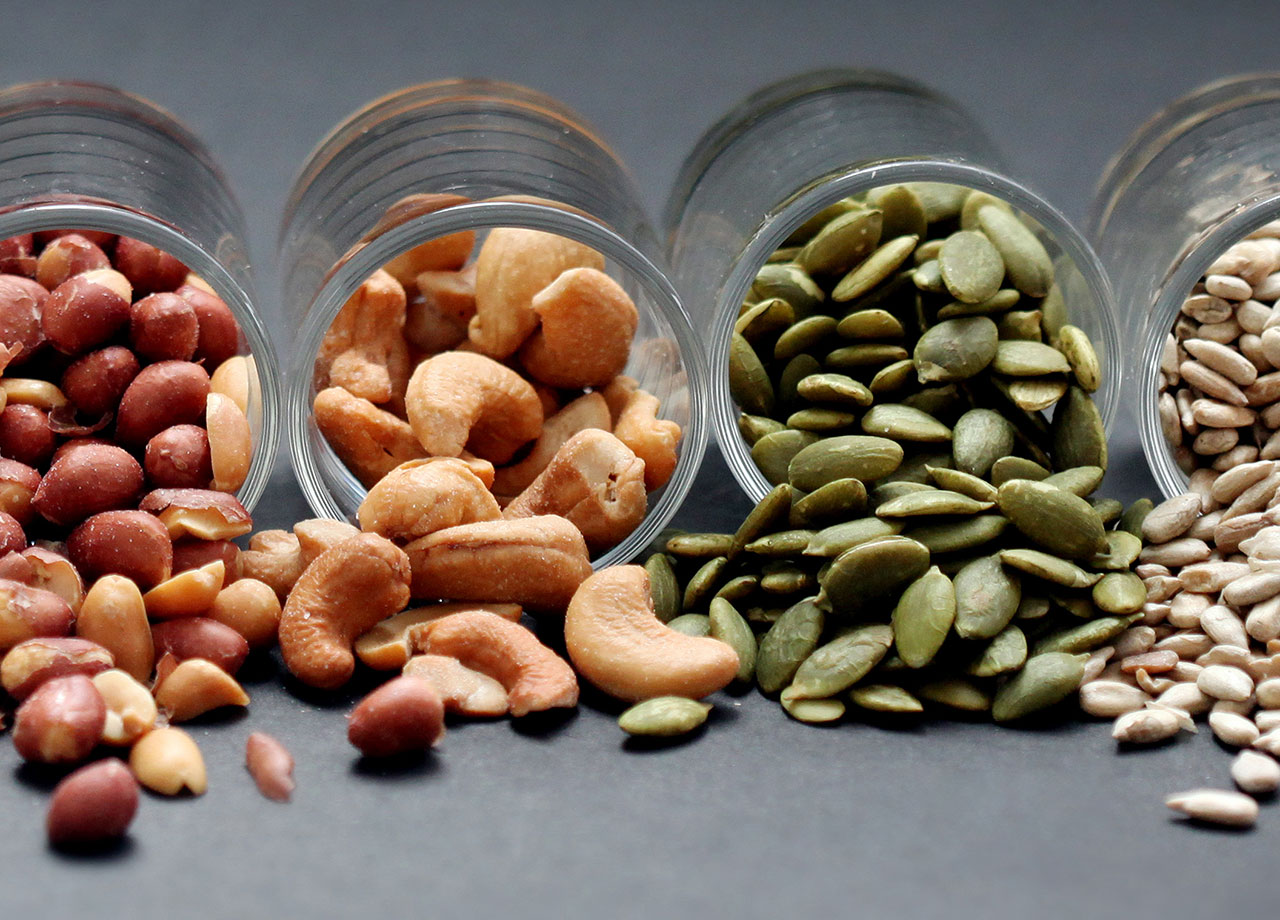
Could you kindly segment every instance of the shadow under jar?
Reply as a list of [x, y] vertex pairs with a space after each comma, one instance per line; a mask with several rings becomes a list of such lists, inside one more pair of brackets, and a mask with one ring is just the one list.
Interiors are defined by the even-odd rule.
[[1131, 356], [1128, 384], [1135, 390], [1132, 405], [1147, 462], [1163, 495], [1174, 496], [1190, 487], [1205, 490], [1221, 472], [1239, 463], [1280, 458], [1280, 438], [1271, 437], [1280, 425], [1280, 330], [1270, 332], [1280, 321], [1274, 307], [1280, 289], [1280, 73], [1237, 76], [1205, 86], [1170, 104], [1140, 127], [1111, 162], [1100, 183], [1090, 220], [1091, 234], [1112, 277], [1119, 302], [1129, 305], [1123, 320], [1124, 347]]
[[[303, 490], [316, 514], [352, 520], [371, 486], [402, 462], [432, 456], [461, 456], [483, 477], [497, 475], [492, 489], [519, 479], [499, 501], [516, 501], [532, 475], [513, 476], [511, 468], [548, 463], [536, 458], [542, 424], [609, 429], [630, 446], [618, 425], [617, 387], [602, 378], [560, 379], [554, 373], [629, 323], [635, 330], [615, 369], [657, 400], [657, 424], [666, 437], [667, 469], [650, 462], [644, 518], [626, 536], [592, 547], [595, 567], [631, 560], [668, 523], [690, 488], [705, 447], [705, 374], [701, 353], [673, 288], [659, 267], [660, 251], [629, 172], [580, 117], [549, 97], [519, 86], [483, 80], [449, 80], [406, 89], [375, 101], [343, 122], [312, 154], [294, 184], [282, 227], [283, 296], [299, 334], [291, 361], [286, 407], [291, 456]], [[427, 365], [465, 388], [463, 436], [449, 441], [432, 437], [458, 420], [423, 422], [414, 394], [429, 393], [437, 412], [442, 386], [427, 383]], [[617, 310], [592, 315], [594, 301], [582, 293], [575, 319], [554, 330], [543, 307], [553, 288], [572, 302], [567, 288], [605, 290]], [[502, 300], [505, 290], [518, 319], [485, 308]], [[557, 414], [593, 403], [585, 424]], [[541, 404], [528, 413], [531, 392]]]
[[[1099, 439], [1114, 415], [1119, 391], [1118, 342], [1108, 281], [1088, 244], [1057, 210], [1008, 175], [990, 142], [968, 114], [947, 98], [897, 76], [869, 71], [823, 70], [782, 80], [745, 99], [707, 132], [691, 152], [669, 199], [665, 217], [674, 279], [707, 349], [712, 423], [728, 465], [746, 494], [755, 502], [786, 476], [787, 448], [762, 472], [750, 443], [773, 432], [805, 428], [791, 448], [817, 437], [870, 434], [899, 409], [876, 411], [880, 403], [926, 403], [948, 422], [972, 406], [1005, 407], [1025, 434], [1023, 453], [1037, 457], [1036, 439], [1051, 438], [1045, 413], [1077, 380], [1056, 357], [1037, 378], [1038, 399], [1022, 398], [1032, 384], [1019, 383], [1019, 399], [1039, 409], [1013, 407], [1006, 390], [1022, 373], [1014, 354], [961, 380], [953, 374], [927, 379], [913, 345], [943, 319], [983, 315], [1000, 325], [1000, 347], [1013, 338], [1054, 340], [1063, 321], [1082, 329], [1096, 349], [1101, 368], [1100, 385], [1094, 380]], [[1016, 283], [1010, 255], [997, 302], [976, 301], [977, 288], [960, 297], [938, 275], [940, 241], [962, 232], [992, 232], [979, 220], [979, 204], [1000, 212], [991, 219], [1024, 239], [1052, 269], [1035, 284]], [[729, 373], [742, 332], [755, 353], [750, 374], [767, 376], [774, 392], [750, 408], [739, 405]], [[810, 399], [794, 392], [800, 374], [838, 374], [840, 393], [820, 382]], [[947, 444], [911, 442], [902, 465], [946, 453]], [[930, 402], [931, 392], [948, 383], [960, 385], [948, 405]], [[802, 322], [800, 341], [777, 342]], [[809, 355], [807, 368], [787, 367], [801, 352]], [[971, 243], [990, 253], [970, 236], [951, 246], [960, 251]], [[835, 246], [811, 242], [826, 232]]]
[[[203, 144], [169, 114], [141, 98], [105, 86], [48, 81], [0, 90], [0, 269], [6, 289], [5, 346], [20, 346], [4, 372], [8, 409], [21, 408], [27, 415], [0, 419], [0, 435], [15, 451], [36, 451], [18, 460], [45, 473], [53, 448], [63, 449], [81, 438], [111, 440], [110, 452], [137, 477], [135, 492], [102, 506], [103, 476], [127, 477], [125, 472], [78, 464], [79, 474], [99, 483], [65, 508], [41, 507], [31, 526], [69, 526], [98, 511], [135, 507], [143, 491], [162, 487], [211, 488], [233, 493], [251, 511], [266, 486], [277, 444], [277, 368], [267, 335], [257, 315], [244, 239], [246, 223], [226, 181]], [[44, 452], [31, 440], [38, 422], [53, 435]], [[11, 309], [15, 284], [33, 303], [17, 314]], [[56, 529], [27, 534], [60, 539], [66, 534]]]

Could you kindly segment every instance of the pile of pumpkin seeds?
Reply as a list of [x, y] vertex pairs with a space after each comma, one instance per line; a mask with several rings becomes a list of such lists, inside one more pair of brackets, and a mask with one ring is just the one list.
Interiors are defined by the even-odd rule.
[[1078, 688], [1089, 651], [1111, 640], [1142, 614], [1146, 588], [1131, 569], [1143, 545], [1135, 521], [1148, 504], [1125, 513], [1116, 500], [1089, 500], [1106, 471], [1106, 434], [1091, 395], [1101, 382], [1098, 358], [1086, 334], [1068, 323], [1047, 249], [1007, 204], [985, 193], [951, 185], [919, 183], [882, 188], [832, 205], [804, 224], [759, 272], [734, 329], [728, 370], [731, 393], [741, 410], [739, 427], [762, 474], [775, 485], [734, 534], [673, 534], [647, 562], [657, 612], [676, 629], [721, 637], [740, 653], [740, 680], [753, 680], [798, 720], [819, 723], [841, 720], [849, 708], [886, 713], [920, 713], [928, 704], [1011, 722], [1070, 697]]

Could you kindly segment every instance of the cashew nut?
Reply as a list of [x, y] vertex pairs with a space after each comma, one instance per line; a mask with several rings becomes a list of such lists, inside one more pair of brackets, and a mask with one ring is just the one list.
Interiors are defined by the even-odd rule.
[[550, 284], [565, 270], [582, 267], [604, 268], [604, 258], [593, 249], [570, 239], [541, 231], [521, 228], [496, 228], [491, 230], [481, 247], [476, 262], [475, 300], [476, 314], [469, 323], [469, 340], [485, 354], [501, 359], [512, 355], [537, 327], [538, 319], [532, 304], [533, 296]]
[[485, 356], [461, 351], [451, 351], [429, 358], [416, 368], [410, 380], [406, 397], [407, 416], [413, 432], [427, 453], [434, 456], [457, 457], [465, 447], [496, 464], [508, 461], [522, 445], [538, 437], [542, 428], [543, 416], [541, 404], [532, 386], [513, 370]]
[[610, 431], [615, 426], [623, 410], [638, 388], [638, 382], [632, 377], [625, 375], [617, 375], [604, 388], [599, 391], [605, 400], [610, 414]]
[[566, 518], [581, 531], [591, 552], [600, 552], [618, 544], [642, 522], [646, 513], [645, 465], [626, 445], [607, 431], [592, 428], [577, 433], [564, 444], [534, 482], [506, 507], [503, 513], [504, 518], [513, 519], [545, 514], [557, 514]]
[[467, 323], [475, 313], [475, 270], [474, 265], [459, 271], [426, 271], [419, 274], [416, 280], [417, 294], [408, 300], [404, 336], [411, 345], [425, 353], [432, 354], [455, 347], [467, 338]]
[[535, 378], [550, 385], [563, 388], [604, 386], [625, 368], [638, 322], [638, 313], [631, 299], [619, 284], [603, 272], [593, 268], [568, 269], [532, 298], [532, 307], [540, 321], [540, 327], [522, 346], [520, 356], [524, 368]]
[[392, 275], [406, 288], [413, 284], [415, 278], [425, 271], [443, 271], [461, 269], [474, 247], [475, 235], [473, 231], [461, 231], [426, 241], [394, 258], [384, 265], [384, 270]]
[[413, 570], [412, 591], [414, 597], [518, 603], [533, 610], [562, 611], [591, 569], [587, 547], [579, 530], [564, 518], [550, 515], [513, 520], [499, 520], [461, 525], [436, 532], [412, 542], [405, 548]]
[[323, 338], [315, 363], [316, 389], [339, 385], [353, 395], [379, 404], [391, 402], [398, 396], [402, 397], [409, 374], [408, 348], [402, 333], [405, 325], [406, 307], [406, 290], [392, 275], [380, 270], [367, 278], [341, 309]]
[[515, 622], [519, 621], [523, 609], [517, 604], [467, 602], [463, 603], [440, 603], [407, 609], [377, 624], [358, 638], [354, 646], [356, 654], [365, 665], [380, 670], [392, 670], [402, 667], [419, 648], [425, 625], [449, 615], [474, 610], [483, 610]]
[[603, 569], [586, 580], [575, 594], [565, 616], [565, 640], [568, 653], [578, 671], [600, 689], [623, 700], [638, 701], [658, 696], [673, 695], [699, 699], [727, 686], [735, 677], [739, 657], [729, 645], [714, 638], [684, 635], [663, 624], [655, 614], [646, 571], [641, 566], [629, 565]]
[[492, 486], [495, 495], [508, 501], [523, 492], [538, 476], [568, 439], [582, 430], [596, 428], [607, 431], [613, 429], [605, 398], [598, 393], [589, 393], [574, 400], [546, 419], [541, 435], [521, 462], [496, 470]]
[[296, 677], [312, 686], [330, 689], [344, 685], [354, 672], [353, 643], [357, 636], [404, 607], [409, 598], [410, 569], [405, 553], [385, 538], [372, 534], [361, 534], [322, 553], [302, 573], [283, 607], [278, 638], [285, 664]]
[[361, 531], [349, 522], [323, 518], [314, 518], [301, 521], [294, 525], [293, 532], [298, 541], [300, 564], [304, 570], [320, 555], [329, 549], [358, 535]]
[[659, 400], [647, 391], [638, 388], [626, 403], [618, 416], [613, 433], [645, 462], [645, 486], [651, 491], [658, 489], [668, 481], [675, 469], [678, 459], [677, 447], [681, 436], [681, 426], [674, 421], [657, 418]]
[[272, 588], [281, 601], [286, 598], [303, 570], [298, 538], [289, 532], [281, 530], [268, 530], [253, 534], [249, 542], [249, 549], [242, 551], [240, 558], [243, 577], [264, 582]]
[[353, 396], [341, 387], [331, 387], [317, 393], [314, 402], [314, 417], [318, 428], [340, 459], [366, 488], [371, 487], [387, 473], [401, 463], [424, 456], [424, 452], [408, 423], [364, 399]]
[[494, 520], [502, 516], [497, 502], [481, 480], [461, 460], [450, 458], [431, 458], [407, 462], [396, 468], [370, 490], [359, 507], [357, 514], [361, 529], [395, 540], [409, 541], [441, 529], [477, 521]]
[[494, 678], [506, 689], [511, 714], [516, 717], [552, 708], [576, 706], [578, 699], [577, 680], [570, 665], [540, 642], [532, 632], [520, 625], [483, 611], [471, 611], [437, 620], [426, 628], [423, 645], [427, 652], [455, 658], [465, 666]]
[[403, 667], [402, 674], [424, 679], [432, 684], [441, 698], [447, 711], [469, 716], [502, 716], [508, 711], [508, 694], [502, 684], [490, 676], [467, 667], [455, 658], [432, 654], [421, 654], [409, 659]]

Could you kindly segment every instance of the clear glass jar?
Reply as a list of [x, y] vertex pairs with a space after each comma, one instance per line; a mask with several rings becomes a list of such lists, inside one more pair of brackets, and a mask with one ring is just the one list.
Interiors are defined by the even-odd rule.
[[1122, 321], [1125, 353], [1132, 355], [1126, 379], [1146, 460], [1164, 496], [1185, 492], [1190, 478], [1179, 468], [1161, 430], [1157, 405], [1161, 351], [1186, 297], [1208, 267], [1227, 247], [1280, 216], [1280, 73], [1232, 77], [1198, 89], [1161, 110], [1136, 131], [1108, 167], [1100, 183], [1090, 219], [1090, 235], [1109, 270], [1119, 303], [1128, 305]]
[[[675, 420], [683, 430], [675, 472], [664, 487], [650, 496], [647, 518], [627, 539], [593, 561], [597, 567], [629, 561], [669, 522], [690, 489], [706, 446], [705, 371], [700, 349], [674, 289], [661, 268], [661, 251], [629, 171], [580, 117], [550, 97], [516, 85], [480, 80], [448, 80], [405, 89], [373, 102], [344, 121], [311, 155], [294, 183], [283, 221], [281, 238], [283, 298], [298, 333], [291, 359], [285, 411], [294, 468], [309, 503], [318, 514], [351, 519], [367, 491], [334, 453], [314, 422], [312, 407], [316, 391], [313, 368], [323, 336], [344, 303], [371, 273], [394, 257], [426, 241], [463, 230], [520, 227], [552, 232], [590, 246], [605, 256], [607, 270], [635, 301], [640, 319], [625, 372], [661, 401], [659, 417]], [[419, 193], [448, 193], [469, 199], [431, 212], [384, 217], [408, 196]]]
[[805, 220], [840, 199], [886, 185], [925, 181], [967, 186], [1002, 198], [1032, 220], [1055, 263], [1071, 321], [1086, 331], [1096, 345], [1104, 371], [1103, 384], [1093, 397], [1108, 428], [1114, 415], [1120, 389], [1117, 333], [1109, 284], [1094, 251], [1058, 210], [1009, 176], [987, 136], [956, 103], [924, 87], [891, 74], [856, 70], [822, 70], [793, 77], [766, 87], [741, 102], [704, 134], [684, 163], [664, 214], [674, 280], [704, 342], [708, 355], [712, 425], [727, 463], [746, 494], [756, 502], [771, 486], [757, 468], [737, 427], [737, 409], [730, 396], [726, 368], [734, 321], [759, 268]]
[[85, 229], [132, 237], [170, 253], [211, 286], [233, 312], [242, 332], [241, 352], [249, 356], [250, 377], [247, 409], [254, 445], [253, 463], [237, 496], [251, 511], [267, 484], [278, 443], [278, 370], [267, 333], [257, 314], [245, 242], [245, 219], [224, 177], [201, 141], [168, 113], [141, 98], [107, 87], [73, 82], [42, 82], [15, 86], [0, 91], [0, 239], [46, 230]]

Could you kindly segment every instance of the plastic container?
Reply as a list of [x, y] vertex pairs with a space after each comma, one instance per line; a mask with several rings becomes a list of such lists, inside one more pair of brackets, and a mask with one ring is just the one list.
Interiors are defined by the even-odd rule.
[[14, 86], [0, 92], [0, 239], [46, 230], [87, 229], [133, 237], [167, 251], [204, 279], [229, 306], [242, 330], [241, 352], [250, 356], [249, 418], [254, 444], [253, 463], [237, 498], [251, 511], [266, 486], [278, 443], [278, 371], [269, 338], [257, 314], [245, 242], [245, 221], [225, 179], [204, 145], [174, 117], [144, 99], [108, 87], [79, 83], [49, 82]]
[[[312, 416], [314, 363], [322, 338], [339, 310], [364, 279], [390, 259], [423, 242], [448, 233], [508, 226], [542, 230], [578, 240], [605, 255], [606, 269], [634, 298], [640, 318], [626, 372], [661, 400], [660, 416], [678, 421], [683, 430], [677, 467], [667, 485], [650, 495], [647, 519], [624, 541], [593, 561], [598, 567], [631, 559], [667, 524], [690, 489], [706, 446], [705, 371], [700, 349], [674, 290], [660, 266], [660, 248], [629, 172], [580, 117], [555, 100], [526, 88], [492, 81], [450, 80], [409, 88], [373, 102], [344, 121], [311, 155], [294, 184], [282, 225], [283, 298], [298, 335], [289, 363], [286, 414], [292, 460], [304, 493], [318, 515], [352, 518], [366, 491], [321, 436]], [[415, 193], [453, 193], [471, 201], [405, 219], [383, 219], [390, 208]]]
[[1090, 220], [1090, 234], [1111, 275], [1119, 303], [1128, 305], [1123, 321], [1123, 347], [1130, 356], [1127, 381], [1145, 456], [1162, 494], [1170, 496], [1185, 492], [1190, 478], [1178, 466], [1160, 428], [1157, 404], [1161, 349], [1188, 293], [1222, 251], [1264, 224], [1280, 218], [1280, 73], [1234, 77], [1208, 85], [1174, 102], [1138, 128], [1108, 167], [1100, 184]]
[[823, 70], [794, 77], [766, 87], [741, 102], [705, 133], [688, 157], [670, 196], [664, 218], [674, 279], [708, 353], [712, 425], [727, 463], [746, 494], [756, 502], [771, 486], [756, 467], [737, 428], [738, 410], [730, 397], [725, 370], [734, 320], [760, 266], [802, 222], [839, 199], [885, 185], [923, 181], [950, 183], [980, 189], [1005, 200], [1036, 224], [1054, 262], [1072, 322], [1084, 329], [1095, 342], [1104, 371], [1102, 387], [1093, 395], [1106, 425], [1111, 425], [1120, 391], [1118, 339], [1109, 284], [1097, 258], [1086, 241], [1056, 209], [1008, 175], [1002, 160], [975, 121], [952, 101], [920, 85], [890, 74], [855, 70]]

